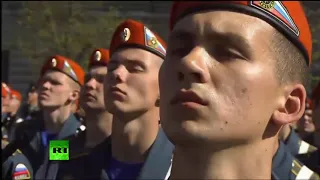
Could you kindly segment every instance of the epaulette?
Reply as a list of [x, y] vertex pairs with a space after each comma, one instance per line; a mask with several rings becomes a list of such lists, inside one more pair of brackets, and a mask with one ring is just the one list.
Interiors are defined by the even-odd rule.
[[[2, 139], [1, 144], [2, 149], [3, 149], [10, 143], [6, 140]], [[11, 155], [21, 154], [22, 152], [18, 149]]]
[[298, 154], [304, 154], [313, 152], [317, 150], [318, 149], [314, 146], [313, 146], [306, 142], [302, 140], [299, 140], [299, 150]]
[[311, 170], [306, 166], [302, 164], [298, 161], [297, 160], [293, 160], [292, 165], [291, 171], [294, 175], [296, 180], [301, 179], [307, 180], [311, 179], [314, 180], [318, 180], [320, 179], [319, 175], [314, 172]]

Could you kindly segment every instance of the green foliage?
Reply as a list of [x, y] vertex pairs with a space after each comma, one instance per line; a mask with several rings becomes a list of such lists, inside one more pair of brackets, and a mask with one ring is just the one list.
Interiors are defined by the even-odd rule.
[[[96, 48], [108, 48], [113, 32], [122, 19], [117, 17], [118, 11], [112, 7], [106, 10], [101, 10], [103, 7], [103, 2], [99, 1], [81, 2], [83, 1], [25, 1], [23, 4], [23, 10], [18, 22], [19, 26], [26, 32], [20, 32], [17, 36], [17, 40], [12, 44], [35, 64], [42, 63], [47, 58], [52, 55], [59, 54], [68, 57], [77, 61], [86, 69], [91, 52]], [[89, 7], [95, 9], [90, 11]], [[100, 12], [96, 10], [100, 8]]]

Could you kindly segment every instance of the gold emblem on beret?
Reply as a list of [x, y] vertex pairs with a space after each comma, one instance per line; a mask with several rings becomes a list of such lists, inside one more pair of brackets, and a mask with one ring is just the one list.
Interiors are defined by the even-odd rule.
[[100, 51], [97, 50], [95, 53], [94, 57], [96, 61], [100, 61], [101, 60], [101, 56], [102, 56]]
[[53, 67], [56, 67], [57, 63], [57, 60], [54, 58], [52, 58], [51, 62]]
[[155, 38], [157, 37], [151, 37], [151, 38], [148, 43], [149, 45], [155, 48], [157, 47], [158, 43], [157, 39]]
[[273, 1], [259, 1], [259, 2], [262, 8], [263, 7], [265, 9], [269, 10], [273, 8], [275, 4], [275, 2]]
[[124, 28], [123, 32], [122, 32], [121, 36], [124, 42], [125, 40], [125, 42], [128, 41], [131, 35], [131, 33], [129, 29], [128, 28]]

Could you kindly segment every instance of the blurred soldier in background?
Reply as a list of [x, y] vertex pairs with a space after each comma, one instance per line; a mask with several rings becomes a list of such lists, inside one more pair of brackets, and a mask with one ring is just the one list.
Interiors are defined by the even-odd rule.
[[10, 89], [7, 84], [2, 82], [2, 90], [1, 97], [2, 95], [1, 105], [2, 115], [2, 119], [3, 119], [8, 111], [8, 108], [10, 100]]
[[11, 89], [11, 97], [8, 108], [8, 112], [3, 122], [3, 125], [6, 129], [8, 134], [8, 138], [9, 142], [14, 138], [14, 131], [18, 124], [24, 121], [23, 118], [22, 119], [19, 113], [18, 115], [18, 111], [20, 107], [22, 101], [22, 97], [20, 93], [18, 91]]
[[25, 120], [29, 120], [36, 117], [36, 115], [39, 111], [38, 100], [38, 96], [37, 87], [35, 82], [30, 82], [29, 85], [27, 92], [27, 102], [22, 106], [20, 112], [21, 110], [21, 115]]
[[315, 151], [305, 154], [300, 155], [297, 157], [311, 169], [319, 174], [320, 174], [320, 81], [317, 86], [314, 89], [312, 95], [313, 110], [312, 117], [313, 120], [315, 125], [315, 131], [313, 135], [313, 140], [314, 144], [317, 148], [317, 151]]
[[306, 109], [303, 117], [298, 121], [297, 126], [297, 131], [302, 140], [309, 144], [313, 145], [313, 138], [315, 130], [315, 126], [312, 117], [313, 109], [314, 109], [312, 100], [308, 98], [306, 104]]
[[2, 98], [1, 103], [1, 111], [2, 109], [1, 116], [2, 114], [1, 121], [1, 125], [2, 139], [8, 139], [8, 134], [7, 130], [4, 125], [5, 123], [5, 122], [9, 108], [10, 98], [10, 89], [6, 84], [2, 82], [2, 92], [1, 94]]

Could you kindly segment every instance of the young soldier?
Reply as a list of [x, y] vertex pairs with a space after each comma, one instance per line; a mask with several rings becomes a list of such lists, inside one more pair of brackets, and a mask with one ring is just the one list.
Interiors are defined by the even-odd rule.
[[[34, 171], [36, 172], [40, 165], [42, 164], [47, 152], [46, 150], [50, 140], [59, 139], [63, 139], [74, 134], [80, 125], [79, 121], [72, 115], [72, 106], [79, 99], [80, 89], [84, 82], [84, 71], [77, 63], [65, 57], [57, 55], [50, 58], [42, 67], [39, 82], [39, 105], [43, 113], [35, 120], [25, 121], [17, 130], [16, 140], [12, 143], [24, 153], [32, 165]], [[25, 131], [19, 131], [20, 128]]]
[[313, 91], [312, 95], [312, 99], [314, 107], [313, 112], [313, 120], [315, 123], [315, 130], [316, 128], [314, 135], [314, 142], [318, 149], [317, 150], [306, 154], [302, 154], [298, 156], [299, 159], [309, 167], [313, 170], [319, 174], [320, 174], [320, 160], [319, 162], [320, 156], [320, 81]]
[[1, 102], [2, 118], [3, 119], [8, 110], [8, 108], [10, 100], [10, 89], [7, 84], [2, 82], [2, 95], [1, 93], [2, 98]]
[[278, 1], [215, 1], [202, 2], [178, 1], [173, 4], [170, 20], [170, 27], [171, 31], [167, 55], [160, 72], [160, 112], [162, 126], [167, 136], [175, 144], [175, 149], [171, 177], [173, 179], [271, 179], [271, 173], [274, 179], [313, 178], [315, 174], [295, 160], [283, 144], [279, 145], [278, 134], [283, 125], [297, 121], [303, 115], [305, 108], [306, 91], [303, 84], [307, 76], [308, 66], [311, 62], [311, 50], [312, 42], [310, 30], [300, 2]]
[[9, 106], [10, 100], [11, 94], [10, 96], [11, 91], [7, 84], [6, 84], [2, 82], [2, 90], [1, 97], [2, 95], [1, 106], [1, 125], [2, 139], [8, 140], [8, 131], [6, 127], [5, 126], [7, 118], [8, 110], [9, 112]]
[[20, 112], [21, 112], [21, 116], [26, 120], [30, 120], [35, 117], [35, 116], [39, 110], [38, 103], [38, 94], [36, 84], [35, 82], [30, 82], [29, 85], [27, 92], [27, 103], [22, 106]]
[[133, 20], [126, 20], [118, 26], [113, 35], [110, 47], [110, 62], [108, 66], [108, 73], [106, 77], [104, 86], [105, 94], [105, 102], [107, 110], [113, 114], [113, 118], [111, 141], [108, 139], [96, 147], [88, 157], [87, 173], [84, 176], [95, 180], [100, 178], [113, 180], [122, 179], [165, 179], [170, 166], [173, 147], [161, 130], [158, 125], [159, 117], [159, 106], [158, 73], [165, 54], [165, 45], [163, 40], [143, 24]]
[[88, 165], [83, 160], [83, 156], [86, 155], [89, 150], [111, 135], [112, 119], [112, 115], [105, 109], [103, 81], [107, 73], [107, 65], [109, 61], [109, 50], [101, 48], [94, 50], [90, 58], [89, 67], [89, 71], [86, 76], [84, 85], [81, 94], [80, 103], [85, 111], [86, 127], [85, 131], [80, 131], [75, 138], [70, 140], [70, 150], [69, 161], [59, 161], [61, 162], [48, 161], [41, 167], [36, 176], [39, 179], [60, 179], [77, 177], [77, 174], [83, 170], [79, 168], [84, 168]]
[[90, 58], [89, 67], [89, 71], [86, 76], [85, 83], [82, 93], [82, 103], [81, 103], [86, 115], [86, 126], [87, 126], [85, 134], [86, 134], [85, 147], [92, 148], [103, 141], [103, 140], [111, 135], [112, 121], [112, 115], [105, 109], [104, 96], [104, 90], [103, 83], [104, 79], [108, 72], [107, 66], [109, 61], [109, 50], [100, 48], [95, 50], [92, 54]]
[[12, 89], [11, 92], [11, 97], [8, 108], [8, 112], [3, 124], [6, 129], [8, 134], [8, 137], [9, 143], [13, 137], [14, 139], [14, 133], [15, 129], [19, 124], [20, 123], [24, 121], [18, 113], [22, 100], [22, 98], [21, 94], [17, 91]]

